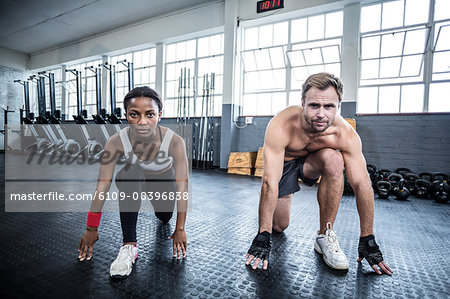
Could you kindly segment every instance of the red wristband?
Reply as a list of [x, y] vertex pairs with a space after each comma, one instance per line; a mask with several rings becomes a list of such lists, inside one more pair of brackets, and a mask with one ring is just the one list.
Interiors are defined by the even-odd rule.
[[87, 226], [93, 227], [97, 227], [99, 226], [102, 213], [101, 212], [97, 214], [90, 212], [88, 213], [87, 222]]

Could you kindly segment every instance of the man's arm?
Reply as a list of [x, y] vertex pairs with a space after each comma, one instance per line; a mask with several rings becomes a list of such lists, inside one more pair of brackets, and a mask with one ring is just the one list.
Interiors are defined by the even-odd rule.
[[369, 175], [367, 171], [365, 158], [362, 153], [362, 147], [360, 137], [352, 130], [347, 139], [348, 142], [342, 151], [345, 167], [346, 174], [349, 182], [355, 193], [356, 197], [357, 208], [360, 220], [360, 240], [358, 248], [359, 255], [358, 263], [365, 257], [377, 274], [382, 274], [378, 267], [386, 274], [392, 275], [392, 271], [384, 261], [380, 250], [375, 241], [373, 233], [374, 211], [374, 194], [372, 189]]
[[264, 161], [264, 167], [261, 190], [259, 208], [259, 232], [267, 231], [272, 234], [273, 216], [277, 202], [279, 190], [278, 189], [278, 185], [282, 175], [284, 160], [285, 149], [288, 143], [288, 135], [282, 127], [275, 121], [269, 124], [266, 133], [263, 153]]
[[360, 233], [361, 237], [373, 234], [374, 206], [374, 195], [369, 176], [367, 171], [365, 159], [362, 153], [362, 147], [361, 142], [356, 133], [352, 132], [347, 149], [342, 151], [345, 167], [346, 174], [349, 182], [355, 193], [358, 213], [360, 218]]
[[282, 175], [285, 149], [289, 140], [289, 133], [275, 117], [269, 124], [266, 132], [263, 155], [264, 157], [264, 169], [263, 173], [259, 207], [259, 233], [255, 238], [246, 256], [247, 260], [245, 264], [249, 265], [256, 256], [253, 268], [255, 270], [263, 259], [263, 270], [267, 269], [270, 250], [273, 216], [277, 204], [278, 192], [278, 184]]

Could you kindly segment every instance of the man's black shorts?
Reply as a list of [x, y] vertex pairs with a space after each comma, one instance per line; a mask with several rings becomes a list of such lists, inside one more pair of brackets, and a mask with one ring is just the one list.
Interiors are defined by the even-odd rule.
[[303, 167], [306, 160], [308, 156], [303, 156], [305, 157], [300, 157], [290, 161], [284, 162], [283, 172], [282, 177], [279, 183], [278, 190], [279, 188], [279, 193], [278, 197], [282, 197], [287, 195], [292, 194], [300, 190], [300, 187], [298, 183], [298, 178], [300, 178], [305, 185], [310, 186], [314, 185], [317, 182], [318, 178], [314, 179], [310, 179], [305, 177], [303, 173]]

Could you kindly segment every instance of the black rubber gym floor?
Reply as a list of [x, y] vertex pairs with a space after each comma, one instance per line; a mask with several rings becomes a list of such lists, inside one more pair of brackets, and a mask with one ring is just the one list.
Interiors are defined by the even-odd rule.
[[[253, 270], [244, 265], [244, 256], [257, 230], [257, 217], [260, 183], [258, 178], [225, 174], [215, 171], [192, 171], [193, 209], [188, 215], [186, 227], [188, 238], [188, 256], [184, 261], [173, 260], [171, 254], [171, 240], [167, 239], [175, 226], [175, 218], [167, 225], [161, 225], [152, 213], [141, 213], [138, 220], [138, 239], [139, 255], [131, 275], [125, 280], [110, 280], [108, 268], [116, 256], [121, 243], [121, 231], [118, 213], [104, 213], [99, 231], [101, 239], [96, 243], [93, 260], [78, 263], [77, 245], [85, 228], [86, 213], [4, 213], [4, 191], [1, 195], [0, 232], [1, 236], [0, 291], [1, 298], [38, 297], [74, 297], [107, 298], [120, 297], [207, 298], [256, 297], [279, 298], [319, 297], [328, 298], [409, 298], [413, 297], [434, 298], [448, 298], [450, 294], [449, 258], [450, 254], [450, 204], [442, 205], [429, 200], [413, 198], [406, 202], [376, 199], [375, 235], [388, 264], [394, 271], [393, 277], [376, 275], [365, 261], [361, 264], [356, 262], [359, 231], [359, 223], [354, 197], [344, 195], [334, 228], [339, 237], [340, 245], [350, 260], [350, 269], [346, 272], [335, 271], [326, 266], [320, 255], [313, 250], [314, 239], [318, 224], [318, 206], [315, 195], [317, 189], [302, 186], [302, 190], [294, 196], [290, 227], [282, 234], [274, 237], [269, 271]], [[4, 190], [4, 154], [0, 154], [1, 189]]]

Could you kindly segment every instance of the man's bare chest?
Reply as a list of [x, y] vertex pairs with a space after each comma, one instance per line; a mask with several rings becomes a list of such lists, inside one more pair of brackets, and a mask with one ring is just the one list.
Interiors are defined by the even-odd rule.
[[324, 148], [329, 148], [338, 149], [339, 147], [336, 136], [334, 135], [324, 135], [326, 136], [311, 137], [313, 138], [307, 137], [301, 137], [293, 138], [286, 148], [285, 151], [285, 158], [294, 158], [308, 155], [310, 153], [316, 152]]

